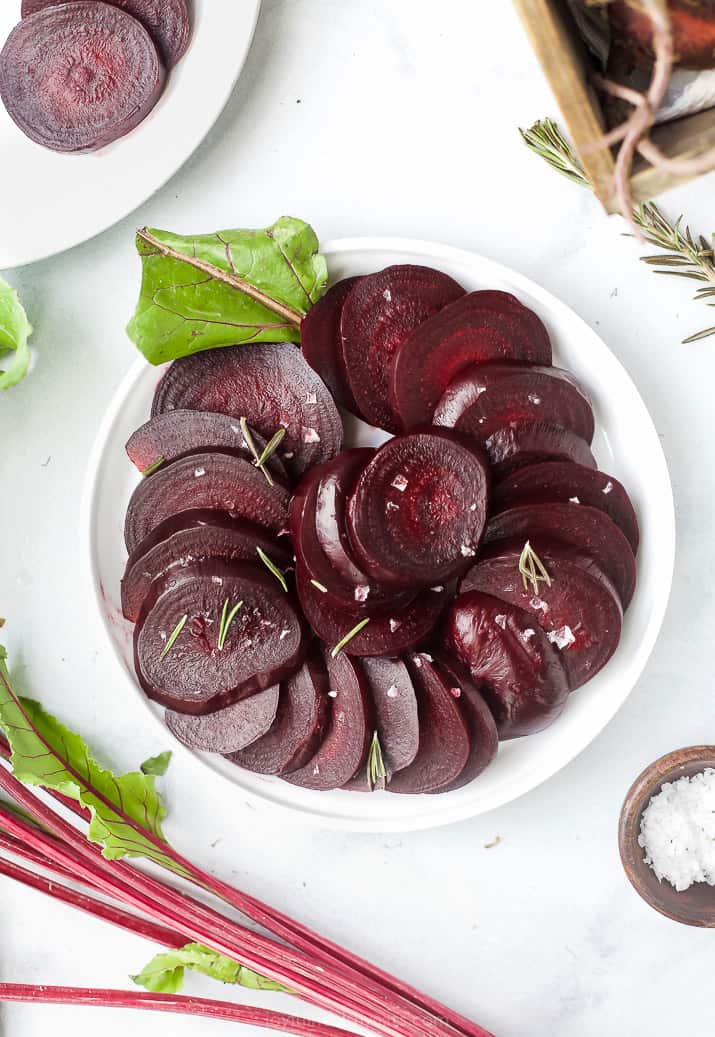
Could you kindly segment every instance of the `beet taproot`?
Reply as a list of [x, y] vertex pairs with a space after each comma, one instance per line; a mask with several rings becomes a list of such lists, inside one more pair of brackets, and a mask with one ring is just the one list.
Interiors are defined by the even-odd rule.
[[596, 461], [586, 440], [564, 428], [544, 422], [517, 422], [496, 430], [486, 440], [485, 449], [497, 479], [516, 469], [546, 461], [571, 461], [587, 467], [596, 468]]
[[[408, 671], [402, 660], [382, 657], [360, 659], [360, 664], [366, 676], [373, 710], [374, 726], [377, 733], [388, 783], [394, 773], [407, 767], [413, 762], [419, 747], [419, 723], [416, 694]], [[373, 791], [366, 768], [357, 772], [346, 787], [359, 791]]]
[[166, 710], [165, 721], [170, 731], [187, 747], [194, 750], [226, 754], [241, 750], [265, 734], [270, 728], [275, 718], [279, 700], [280, 686], [274, 685], [233, 704], [210, 714], [197, 716]]
[[301, 346], [305, 359], [327, 385], [337, 403], [354, 413], [359, 412], [349, 384], [342, 351], [341, 322], [342, 311], [346, 298], [360, 277], [348, 277], [334, 284], [311, 308], [301, 323]]
[[38, 11], [16, 24], [0, 53], [0, 96], [11, 118], [31, 140], [55, 151], [73, 152], [97, 149], [115, 141], [135, 128], [151, 111], [164, 88], [165, 70], [153, 41], [143, 25], [126, 12], [104, 3], [77, 0]]
[[456, 697], [468, 726], [470, 742], [470, 752], [465, 766], [456, 779], [441, 791], [451, 791], [465, 786], [481, 774], [497, 755], [499, 736], [494, 718], [479, 688], [463, 672], [459, 673], [441, 656], [437, 661], [438, 670], [448, 681], [452, 694]]

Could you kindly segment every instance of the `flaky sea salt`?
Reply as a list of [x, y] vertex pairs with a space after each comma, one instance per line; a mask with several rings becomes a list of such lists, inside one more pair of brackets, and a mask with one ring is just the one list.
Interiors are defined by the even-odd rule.
[[401, 622], [393, 618], [389, 618], [389, 624], [390, 632], [394, 633], [398, 630], [401, 625]]
[[408, 485], [408, 479], [403, 475], [399, 474], [396, 475], [391, 484], [392, 487], [396, 489], [400, 492], [404, 492]]
[[494, 621], [496, 625], [500, 627], [503, 631], [506, 629], [507, 622], [507, 618], [505, 614], [499, 614], [494, 617]]
[[311, 427], [303, 427], [301, 436], [303, 444], [315, 444], [320, 442], [320, 436], [316, 429]]
[[644, 859], [661, 882], [664, 878], [679, 892], [686, 890], [695, 882], [704, 882], [715, 886], [715, 769], [707, 768], [689, 778], [684, 776], [674, 782], [663, 784], [660, 792], [651, 799], [642, 816], [639, 843], [645, 852]]
[[364, 603], [368, 598], [370, 591], [369, 585], [357, 585], [354, 590], [354, 600], [357, 602]]
[[387, 690], [387, 697], [392, 699], [397, 697], [398, 693], [398, 689], [396, 685], [392, 684]]
[[567, 648], [574, 643], [576, 639], [572, 629], [567, 625], [547, 633], [547, 639], [560, 650]]
[[613, 483], [609, 480], [603, 488], [602, 491], [603, 494], [608, 494], [612, 492], [613, 488]]

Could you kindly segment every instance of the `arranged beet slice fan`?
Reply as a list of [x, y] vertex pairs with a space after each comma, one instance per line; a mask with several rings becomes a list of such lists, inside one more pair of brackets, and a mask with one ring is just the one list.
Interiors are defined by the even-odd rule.
[[186, 746], [196, 750], [226, 754], [240, 750], [254, 742], [269, 730], [275, 718], [279, 700], [280, 687], [275, 685], [220, 710], [201, 716], [194, 716], [169, 710], [165, 714], [165, 721], [170, 731]]
[[468, 727], [470, 739], [470, 752], [463, 770], [454, 781], [440, 791], [452, 791], [465, 786], [481, 774], [497, 755], [499, 737], [494, 718], [479, 688], [461, 672], [459, 674], [441, 657], [438, 662], [439, 670], [449, 683], [451, 693], [457, 698]]
[[550, 544], [536, 537], [532, 546], [545, 568], [549, 581], [538, 579], [535, 585], [521, 575], [520, 562], [525, 546], [523, 542], [502, 542], [485, 547], [480, 559], [461, 581], [459, 592], [480, 591], [525, 610], [547, 634], [548, 639], [559, 651], [572, 691], [581, 686], [604, 666], [618, 646], [621, 631], [622, 608], [615, 588], [590, 556], [566, 547]]
[[631, 501], [623, 486], [614, 478], [605, 473], [572, 462], [546, 462], [522, 468], [503, 478], [493, 490], [491, 501], [492, 510], [497, 512], [516, 506], [539, 502], [556, 502], [581, 504], [605, 512], [622, 531], [636, 554], [639, 542], [638, 521]]
[[104, 3], [78, 0], [48, 7], [22, 20], [11, 32], [0, 54], [0, 96], [11, 118], [30, 139], [55, 151], [74, 152], [99, 148], [123, 136], [140, 123], [154, 106], [164, 87], [165, 71], [155, 45], [143, 25], [124, 11]]
[[306, 651], [306, 630], [292, 599], [266, 571], [251, 563], [210, 561], [185, 568], [179, 576], [170, 576], [164, 587], [146, 601], [134, 631], [135, 668], [145, 693], [171, 710], [198, 715], [212, 713], [290, 676], [301, 663]]
[[389, 400], [389, 374], [395, 353], [411, 331], [425, 320], [465, 294], [465, 290], [449, 276], [426, 266], [396, 265], [360, 279], [348, 294], [342, 307], [341, 330], [343, 360], [353, 398], [357, 405], [357, 412], [365, 421], [391, 432], [400, 432], [402, 425]]
[[301, 668], [282, 685], [275, 721], [269, 731], [245, 748], [227, 756], [231, 761], [249, 770], [264, 774], [282, 774], [302, 768], [313, 757], [322, 741], [327, 726], [330, 709], [330, 684], [325, 664], [320, 653], [315, 649], [309, 655]]
[[350, 277], [335, 283], [309, 311], [301, 323], [301, 347], [305, 358], [326, 384], [336, 402], [354, 413], [359, 412], [349, 384], [342, 351], [341, 320], [344, 303], [351, 290], [361, 278]]
[[596, 462], [586, 441], [571, 431], [547, 422], [517, 422], [493, 432], [486, 441], [485, 448], [496, 477], [500, 477], [527, 465], [537, 464], [543, 461], [563, 461], [579, 463], [585, 467], [596, 468]]
[[590, 444], [594, 433], [594, 415], [589, 399], [572, 375], [558, 368], [507, 364], [485, 364], [469, 367], [450, 383], [437, 405], [432, 420], [435, 425], [454, 428], [483, 445], [497, 431], [514, 423], [547, 421], [570, 431]]
[[394, 437], [381, 447], [363, 470], [350, 497], [347, 512], [347, 526], [352, 547], [359, 562], [374, 579], [403, 585], [427, 585], [441, 581], [463, 570], [468, 561], [476, 555], [484, 527], [487, 506], [488, 474], [481, 457], [449, 430], [431, 430]]
[[261, 472], [244, 458], [218, 453], [194, 454], [176, 461], [139, 483], [129, 503], [125, 523], [125, 540], [128, 551], [132, 552], [145, 537], [167, 519], [186, 511], [200, 509], [217, 509], [262, 525], [277, 532], [284, 528], [287, 521], [288, 491], [277, 483], [270, 487]]
[[325, 384], [305, 361], [300, 350], [290, 343], [270, 343], [247, 346], [240, 345], [205, 351], [177, 360], [170, 366], [157, 388], [153, 401], [152, 416], [176, 409], [215, 411], [238, 419], [242, 417], [268, 441], [280, 428], [285, 428], [285, 436], [280, 446], [280, 456], [293, 474], [299, 475], [309, 468], [333, 457], [340, 449], [343, 432], [342, 423], [333, 399]]
[[164, 521], [143, 539], [129, 557], [121, 586], [122, 612], [129, 621], [136, 621], [144, 601], [149, 594], [155, 581], [195, 562], [211, 559], [257, 561], [259, 547], [281, 570], [291, 566], [292, 557], [289, 548], [281, 538], [277, 538], [260, 526], [218, 511], [196, 510], [181, 513]]
[[[417, 701], [411, 678], [405, 664], [400, 659], [378, 658], [367, 657], [359, 661], [367, 679], [373, 711], [374, 724], [386, 773], [385, 780], [388, 784], [393, 774], [408, 767], [414, 760], [418, 751], [420, 738]], [[373, 791], [366, 767], [355, 774], [348, 786], [356, 790]]]
[[429, 423], [440, 399], [447, 388], [467, 367], [492, 361], [518, 361], [525, 364], [550, 366], [552, 358], [549, 336], [543, 324], [537, 316], [504, 292], [473, 292], [463, 296], [418, 326], [402, 343], [395, 354], [390, 381], [390, 400], [404, 427], [409, 429]]
[[[237, 420], [226, 415], [211, 412], [174, 410], [156, 416], [136, 430], [126, 444], [127, 455], [140, 472], [146, 473], [189, 454], [214, 451], [235, 454], [255, 462], [254, 450], [261, 455], [266, 444], [265, 439], [249, 427], [244, 431]], [[285, 466], [275, 451], [267, 461], [265, 466], [273, 477], [285, 485], [289, 482]], [[247, 435], [253, 446], [247, 441]]]
[[440, 640], [443, 649], [462, 669], [466, 669], [478, 686], [492, 713], [501, 739], [508, 739], [533, 733], [547, 727], [561, 713], [569, 693], [569, 683], [557, 648], [550, 643], [546, 634], [529, 613], [507, 602], [476, 591], [461, 594], [454, 602], [446, 618]]
[[605, 512], [581, 504], [553, 502], [528, 504], [508, 509], [492, 517], [485, 532], [484, 543], [507, 540], [543, 540], [576, 548], [592, 556], [617, 590], [624, 609], [630, 604], [636, 584], [636, 565], [632, 549], [624, 534]]

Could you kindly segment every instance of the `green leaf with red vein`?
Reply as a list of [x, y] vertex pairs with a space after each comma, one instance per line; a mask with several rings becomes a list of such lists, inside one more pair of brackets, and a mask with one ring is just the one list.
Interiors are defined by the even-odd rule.
[[150, 991], [161, 993], [178, 993], [183, 987], [185, 969], [188, 968], [226, 984], [236, 984], [250, 989], [283, 992], [291, 992], [286, 987], [201, 944], [190, 943], [181, 948], [159, 953], [144, 967], [140, 973], [131, 977], [134, 983]]

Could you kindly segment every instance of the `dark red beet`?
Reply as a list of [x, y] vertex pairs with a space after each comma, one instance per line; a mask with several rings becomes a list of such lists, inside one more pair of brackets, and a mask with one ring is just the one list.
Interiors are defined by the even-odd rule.
[[576, 503], [604, 511], [623, 532], [636, 554], [638, 548], [639, 534], [637, 517], [627, 493], [619, 481], [605, 473], [570, 462], [546, 462], [522, 468], [501, 479], [492, 491], [491, 506], [495, 513], [518, 505], [549, 502]]
[[335, 570], [354, 587], [370, 583], [369, 579], [356, 563], [349, 540], [345, 523], [347, 500], [361, 471], [374, 454], [374, 449], [356, 449], [342, 452], [324, 467], [318, 485], [315, 500], [315, 528], [317, 538], [326, 556]]
[[504, 601], [476, 591], [461, 595], [454, 601], [446, 618], [441, 637], [442, 649], [462, 668], [466, 669], [478, 686], [492, 713], [501, 739], [508, 739], [533, 733], [547, 727], [561, 713], [569, 693], [569, 683], [559, 653], [530, 614]]
[[[715, 6], [711, 0], [671, 0], [668, 4], [675, 63], [682, 68], [715, 68]], [[629, 53], [650, 63], [653, 57], [653, 27], [651, 19], [645, 11], [638, 10], [625, 0], [616, 0], [608, 6], [611, 28], [616, 39], [627, 46]]]
[[452, 692], [457, 698], [468, 726], [470, 738], [470, 754], [463, 770], [455, 781], [440, 791], [452, 791], [468, 784], [481, 774], [492, 761], [497, 754], [499, 738], [494, 718], [484, 698], [477, 687], [463, 672], [459, 674], [441, 657], [438, 661], [438, 667], [443, 676], [447, 678]]
[[536, 539], [531, 545], [544, 565], [551, 580], [551, 587], [540, 581], [537, 594], [530, 583], [525, 589], [519, 569], [519, 560], [524, 545], [523, 541], [499, 542], [484, 549], [479, 560], [462, 580], [459, 589], [460, 593], [477, 590], [523, 609], [545, 630], [550, 641], [559, 649], [568, 677], [571, 690], [575, 690], [596, 674], [608, 661], [619, 644], [622, 620], [622, 608], [615, 588], [591, 557], [571, 549]]
[[[178, 62], [187, 49], [191, 33], [190, 18], [186, 0], [105, 0], [111, 5], [124, 11], [142, 23], [156, 45], [166, 67], [171, 68]], [[65, 0], [22, 0], [22, 17], [25, 18], [48, 7], [68, 2]], [[86, 3], [91, 0], [79, 0]]]
[[504, 364], [484, 364], [468, 368], [451, 383], [441, 398], [433, 416], [433, 424], [457, 429], [483, 445], [491, 435], [501, 428], [515, 423], [545, 421], [569, 430], [591, 444], [594, 432], [594, 416], [588, 397], [569, 373], [558, 368]]
[[626, 610], [632, 598], [636, 581], [636, 567], [633, 552], [625, 536], [605, 512], [584, 505], [572, 503], [545, 503], [524, 505], [505, 510], [494, 516], [487, 525], [484, 543], [513, 539], [538, 541], [543, 540], [576, 548], [592, 556], [614, 585]]
[[139, 483], [129, 503], [125, 523], [125, 539], [127, 550], [131, 553], [144, 538], [166, 519], [190, 510], [213, 509], [229, 512], [232, 516], [249, 520], [277, 532], [287, 524], [288, 491], [277, 483], [270, 487], [263, 474], [246, 459], [219, 453], [194, 454], [176, 461]]
[[0, 96], [10, 116], [24, 133], [34, 141], [55, 151], [72, 152], [100, 148], [126, 134], [141, 122], [154, 106], [164, 88], [165, 72], [155, 46], [145, 28], [130, 15], [108, 4], [81, 0], [46, 8], [20, 22], [11, 32], [0, 55]]
[[[154, 466], [169, 463], [188, 454], [216, 451], [236, 454], [254, 462], [254, 455], [246, 441], [238, 421], [226, 415], [216, 413], [185, 410], [173, 410], [152, 418], [133, 433], [126, 445], [127, 455], [141, 473]], [[274, 453], [265, 465], [271, 476], [284, 484], [288, 484], [288, 477], [285, 467], [278, 454]], [[257, 432], [249, 429], [256, 451], [260, 454], [267, 443]]]
[[[379, 739], [388, 782], [394, 773], [410, 765], [417, 754], [420, 740], [417, 701], [413, 685], [405, 664], [400, 659], [374, 658], [367, 657], [360, 661], [368, 683], [374, 715], [374, 723]], [[371, 791], [366, 768], [359, 770], [346, 787], [361, 791]]]
[[464, 289], [450, 277], [429, 267], [412, 265], [396, 265], [360, 279], [346, 298], [342, 309], [341, 328], [343, 357], [348, 379], [360, 416], [370, 423], [394, 433], [400, 431], [401, 424], [389, 401], [389, 377], [392, 361], [400, 345], [414, 328], [449, 304], [465, 294]]
[[183, 512], [163, 522], [143, 539], [128, 559], [121, 586], [122, 608], [125, 618], [133, 622], [137, 619], [143, 602], [150, 592], [154, 581], [195, 562], [215, 558], [231, 561], [256, 561], [259, 546], [279, 568], [286, 569], [291, 565], [292, 555], [286, 541], [275, 537], [262, 527], [218, 511], [198, 510]]
[[[444, 592], [425, 590], [412, 599], [396, 601], [394, 613], [387, 611], [382, 614], [371, 616], [366, 626], [352, 638], [343, 650], [346, 654], [360, 656], [395, 656], [417, 645], [430, 633], [437, 621], [444, 605]], [[315, 633], [331, 647], [335, 646], [362, 620], [366, 618], [365, 613], [357, 610], [340, 609], [325, 600], [326, 596], [311, 584], [305, 572], [299, 564], [296, 571], [296, 588], [305, 616]]]
[[342, 343], [340, 326], [343, 307], [346, 297], [360, 277], [349, 277], [338, 282], [330, 288], [322, 298], [315, 303], [301, 323], [301, 345], [304, 357], [329, 388], [336, 402], [357, 414], [357, 406], [348, 382], [342, 351]]
[[411, 765], [395, 774], [388, 786], [390, 792], [412, 794], [442, 791], [456, 782], [466, 766], [470, 756], [470, 736], [469, 727], [457, 698], [451, 691], [449, 682], [424, 653], [405, 656], [405, 660], [417, 697], [420, 733], [418, 753]]
[[498, 361], [517, 361], [528, 364], [551, 365], [551, 347], [548, 334], [542, 322], [532, 311], [514, 302], [514, 297], [498, 292], [472, 292], [457, 300], [420, 325], [405, 339], [395, 355], [390, 378], [390, 400], [406, 429], [430, 423], [436, 406], [448, 386], [467, 368], [476, 364]]
[[485, 448], [497, 478], [519, 468], [545, 461], [571, 461], [587, 467], [596, 468], [596, 462], [586, 441], [574, 433], [547, 422], [533, 423], [518, 423], [496, 430], [486, 441]]
[[242, 750], [228, 756], [229, 760], [249, 770], [264, 774], [280, 774], [301, 768], [313, 757], [321, 742], [328, 722], [331, 700], [329, 696], [330, 685], [326, 668], [321, 655], [315, 651], [310, 654], [301, 668], [282, 685], [276, 718], [271, 728], [265, 735]]
[[[212, 561], [185, 568], [180, 575], [169, 577], [160, 591], [146, 601], [134, 631], [135, 670], [147, 695], [170, 709], [199, 716], [213, 712], [289, 677], [301, 664], [306, 648], [306, 631], [294, 603], [269, 572], [251, 563]], [[229, 612], [240, 600], [244, 604], [235, 614], [221, 650], [218, 646], [222, 614], [227, 600]], [[185, 614], [187, 619], [169, 651], [165, 647]]]
[[275, 685], [221, 710], [202, 716], [193, 716], [168, 710], [165, 715], [165, 721], [170, 731], [186, 746], [195, 750], [227, 754], [243, 749], [265, 734], [270, 728], [275, 718], [279, 700], [280, 687]]
[[174, 361], [160, 382], [154, 396], [152, 416], [174, 409], [190, 409], [220, 412], [235, 418], [243, 417], [266, 439], [270, 439], [281, 426], [287, 430], [278, 452], [291, 472], [297, 474], [334, 456], [340, 449], [343, 432], [341, 420], [332, 397], [325, 385], [304, 359], [299, 349], [290, 343], [249, 344], [205, 351]]
[[327, 732], [315, 755], [300, 769], [284, 774], [285, 780], [298, 786], [318, 790], [325, 790], [338, 788], [346, 784], [366, 759], [371, 731], [371, 718], [368, 686], [365, 678], [357, 663], [341, 652], [334, 660], [326, 651], [325, 658], [331, 692], [331, 707]]
[[425, 585], [437, 583], [463, 570], [477, 551], [484, 528], [488, 489], [488, 472], [480, 456], [450, 431], [441, 428], [394, 437], [381, 447], [363, 470], [350, 497], [346, 517], [350, 542], [360, 565], [375, 579], [400, 585]]

